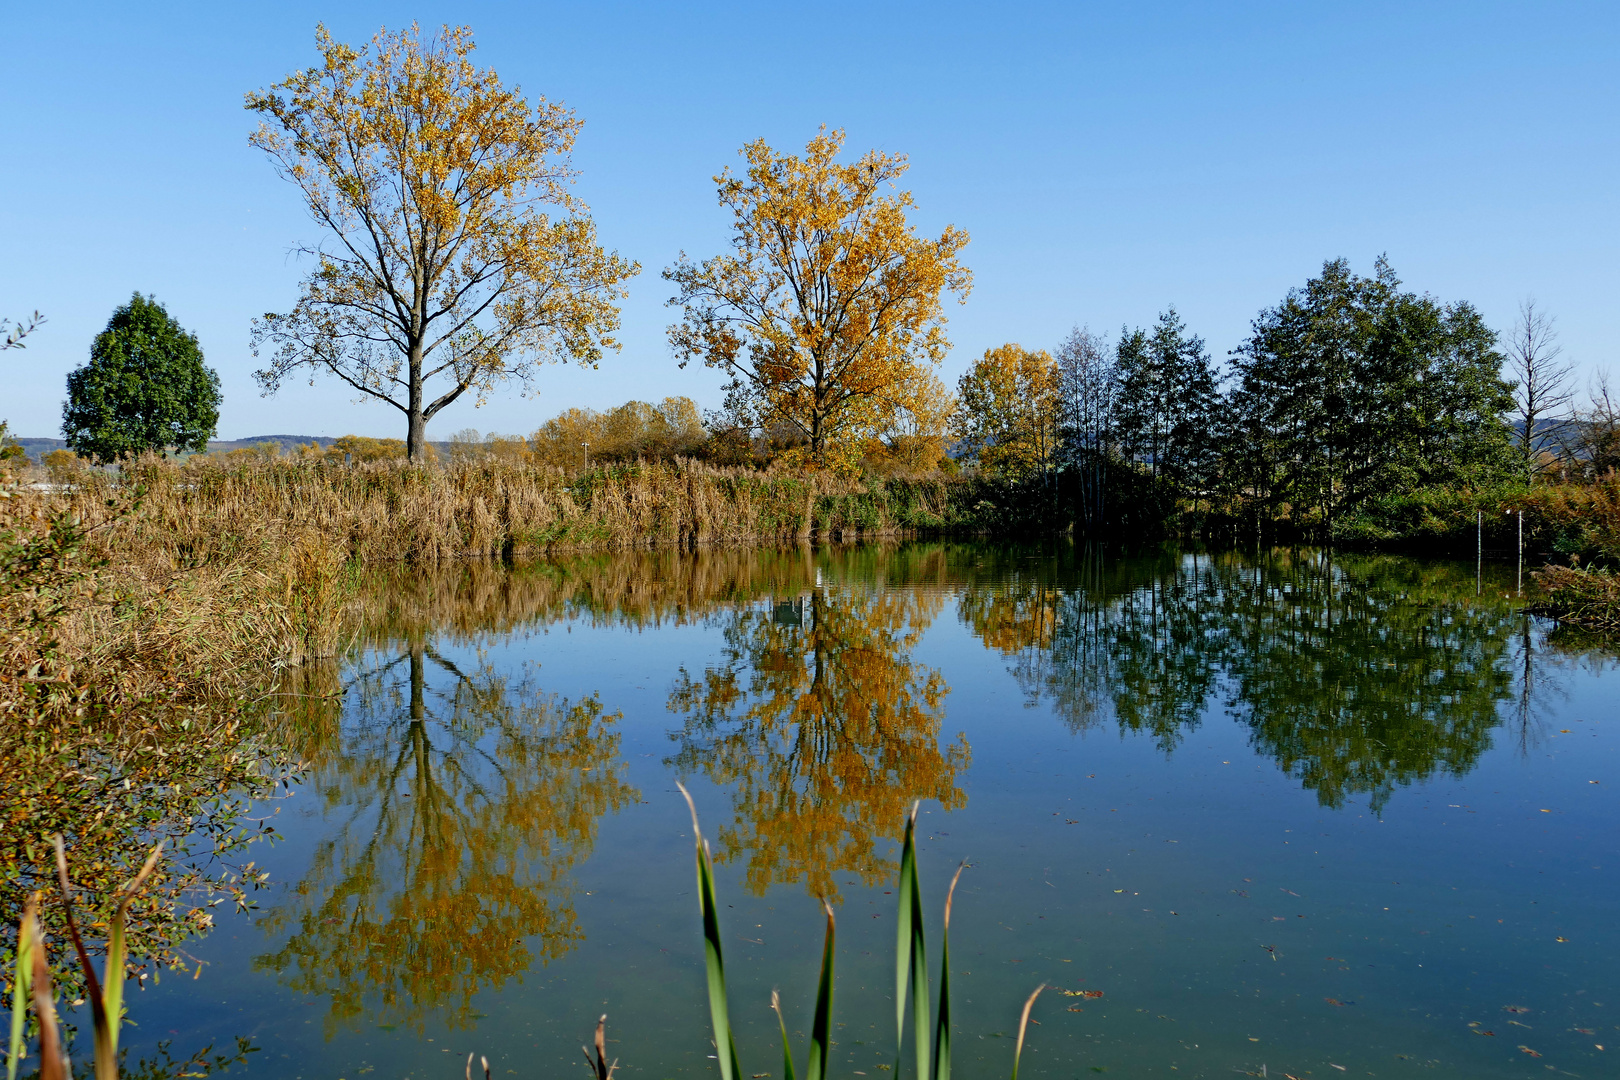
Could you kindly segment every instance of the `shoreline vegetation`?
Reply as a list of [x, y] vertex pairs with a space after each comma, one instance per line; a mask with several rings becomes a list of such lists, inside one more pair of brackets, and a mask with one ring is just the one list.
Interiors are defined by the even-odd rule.
[[1524, 559], [1537, 593], [1532, 611], [1598, 630], [1615, 629], [1620, 598], [1611, 570], [1620, 564], [1620, 476], [1463, 490], [1428, 489], [1372, 501], [1328, 525], [1314, 508], [1266, 505], [1239, 497], [1187, 498], [1144, 474], [1121, 468], [1106, 480], [1108, 502], [1120, 509], [1108, 529], [1086, 528], [1082, 515], [1095, 479], [1072, 469], [1014, 479], [980, 471], [846, 474], [790, 468], [719, 465], [685, 457], [606, 462], [572, 470], [487, 453], [420, 465], [397, 459], [354, 461], [314, 453], [168, 459], [146, 454], [113, 471], [75, 463], [15, 478], [0, 506], [0, 532], [8, 536], [7, 576], [35, 574], [6, 614], [8, 631], [45, 618], [41, 601], [52, 606], [49, 635], [8, 632], [6, 677], [44, 665], [31, 679], [77, 701], [193, 700], [249, 693], [266, 671], [338, 654], [355, 629], [343, 612], [363, 566], [469, 559], [526, 559], [593, 550], [795, 545], [927, 537], [1027, 537], [1067, 535], [1105, 543], [1118, 536], [1246, 547], [1305, 544], [1462, 557], [1516, 558], [1521, 514]]

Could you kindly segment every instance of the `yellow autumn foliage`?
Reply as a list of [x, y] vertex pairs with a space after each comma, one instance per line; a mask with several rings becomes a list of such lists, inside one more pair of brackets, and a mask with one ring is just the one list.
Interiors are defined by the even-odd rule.
[[853, 467], [869, 439], [882, 431], [914, 392], [915, 381], [948, 351], [941, 297], [947, 292], [965, 300], [972, 277], [958, 259], [968, 234], [950, 225], [936, 238], [920, 237], [906, 218], [914, 204], [910, 192], [889, 190], [908, 167], [905, 156], [869, 152], [853, 163], [837, 163], [845, 133], [823, 129], [807, 143], [804, 155], [779, 154], [761, 139], [742, 148], [747, 170], [740, 177], [727, 170], [715, 178], [720, 202], [733, 213], [731, 251], [697, 263], [684, 256], [663, 275], [676, 285], [684, 318], [668, 330], [671, 344], [684, 363], [696, 358], [730, 375], [733, 400], [747, 409], [761, 429], [787, 424], [802, 434], [804, 445], [788, 454], [818, 467]]

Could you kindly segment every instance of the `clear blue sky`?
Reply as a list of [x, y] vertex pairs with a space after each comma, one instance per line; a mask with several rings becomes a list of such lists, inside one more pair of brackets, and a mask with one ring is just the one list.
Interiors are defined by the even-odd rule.
[[1110, 331], [1147, 322], [1172, 302], [1220, 357], [1241, 340], [1254, 314], [1341, 254], [1365, 273], [1384, 251], [1410, 288], [1475, 303], [1500, 330], [1530, 294], [1558, 317], [1568, 354], [1588, 371], [1613, 363], [1619, 327], [1620, 3], [1293, 3], [833, 4], [5, 4], [0, 72], [0, 315], [40, 310], [50, 319], [27, 348], [0, 359], [0, 414], [18, 435], [57, 435], [65, 380], [113, 309], [134, 290], [153, 293], [199, 338], [226, 391], [219, 435], [364, 433], [402, 437], [403, 419], [386, 405], [360, 404], [330, 379], [262, 399], [251, 377], [250, 318], [291, 305], [302, 266], [288, 250], [319, 238], [294, 192], [250, 146], [242, 95], [314, 62], [315, 23], [356, 44], [384, 25], [466, 23], [477, 32], [479, 60], [528, 92], [564, 101], [586, 121], [575, 157], [604, 241], [645, 266], [624, 309], [624, 348], [595, 371], [549, 367], [534, 398], [505, 395], [479, 410], [458, 402], [429, 428], [435, 439], [462, 427], [525, 433], [561, 408], [685, 393], [712, 407], [719, 381], [711, 371], [676, 368], [663, 338], [669, 290], [658, 274], [682, 249], [701, 257], [720, 250], [727, 225], [709, 179], [760, 135], [779, 148], [800, 147], [821, 122], [847, 129], [850, 148], [908, 153], [921, 228], [965, 227], [976, 289], [951, 316], [950, 382], [985, 348], [1007, 341], [1050, 348], [1076, 323]]

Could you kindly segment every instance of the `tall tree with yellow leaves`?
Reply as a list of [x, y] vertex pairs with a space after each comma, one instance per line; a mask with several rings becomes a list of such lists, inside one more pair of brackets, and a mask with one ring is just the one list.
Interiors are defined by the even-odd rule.
[[329, 372], [364, 395], [386, 402], [406, 414], [408, 455], [415, 460], [424, 452], [427, 420], [469, 391], [480, 399], [507, 378], [527, 382], [541, 359], [572, 360], [595, 366], [605, 348], [617, 348], [618, 302], [638, 265], [600, 247], [587, 207], [568, 190], [575, 176], [569, 155], [581, 122], [565, 106], [540, 99], [532, 108], [517, 87], [504, 87], [493, 70], [474, 67], [472, 31], [449, 27], [425, 42], [415, 25], [400, 34], [379, 31], [368, 47], [357, 50], [316, 31], [323, 63], [246, 97], [246, 107], [264, 117], [250, 141], [271, 156], [281, 176], [298, 186], [328, 242], [305, 251], [317, 260], [292, 311], [254, 320], [253, 345], [270, 353], [270, 365], [255, 374], [267, 394], [300, 368]]
[[807, 145], [803, 156], [777, 153], [761, 139], [744, 146], [745, 176], [734, 176], [729, 169], [716, 177], [720, 202], [733, 213], [732, 251], [697, 263], [683, 256], [663, 273], [679, 290], [669, 305], [684, 307], [684, 319], [669, 328], [669, 340], [684, 364], [697, 357], [731, 376], [732, 401], [746, 405], [761, 426], [786, 423], [804, 434], [809, 462], [817, 466], [849, 464], [859, 455], [864, 439], [883, 427], [889, 413], [906, 401], [914, 378], [948, 351], [941, 297], [948, 292], [963, 300], [970, 287], [970, 273], [958, 260], [968, 234], [948, 225], [937, 239], [919, 237], [906, 218], [914, 203], [908, 191], [885, 192], [909, 168], [905, 156], [870, 152], [851, 165], [836, 162], [845, 133], [822, 129]]

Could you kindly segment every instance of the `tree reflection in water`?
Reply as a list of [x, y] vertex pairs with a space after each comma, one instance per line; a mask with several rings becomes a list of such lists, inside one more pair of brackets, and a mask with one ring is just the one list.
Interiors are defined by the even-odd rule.
[[936, 799], [948, 810], [966, 804], [956, 779], [970, 759], [965, 737], [942, 749], [939, 737], [947, 685], [940, 672], [913, 661], [909, 652], [943, 606], [943, 593], [916, 589], [820, 585], [788, 600], [738, 608], [718, 616], [725, 642], [722, 661], [696, 677], [682, 668], [668, 702], [671, 711], [686, 714], [671, 764], [683, 774], [700, 773], [730, 791], [736, 819], [719, 830], [719, 861], [746, 860], [746, 883], [757, 895], [778, 882], [803, 881], [811, 895], [838, 898], [838, 874], [851, 874], [867, 885], [884, 879], [893, 868], [874, 846], [880, 837], [894, 837], [913, 799]]
[[640, 797], [624, 780], [618, 733], [595, 696], [576, 703], [544, 696], [526, 681], [511, 682], [487, 668], [465, 674], [418, 633], [386, 661], [370, 655], [351, 684], [341, 719], [334, 698], [326, 714], [298, 718], [303, 753], [311, 768], [304, 792], [322, 802], [330, 825], [290, 900], [268, 911], [260, 924], [281, 946], [255, 961], [296, 991], [330, 997], [327, 1033], [361, 1017], [420, 1029], [431, 1012], [454, 1028], [471, 1023], [473, 995], [524, 974], [534, 959], [528, 943], [536, 941], [542, 963], [569, 952], [584, 938], [572, 901], [571, 871], [593, 848], [598, 820]]
[[1322, 805], [1337, 807], [1352, 795], [1365, 795], [1376, 812], [1396, 788], [1441, 773], [1462, 775], [1474, 767], [1508, 712], [1518, 719], [1521, 740], [1532, 730], [1539, 674], [1546, 665], [1516, 608], [1475, 599], [1473, 583], [1444, 565], [1376, 556], [1332, 557], [1318, 553], [1275, 553], [1259, 561], [1236, 555], [1157, 555], [1142, 559], [1105, 559], [1093, 553], [1078, 560], [1073, 578], [1062, 582], [1011, 575], [999, 585], [964, 593], [960, 614], [986, 644], [1007, 656], [1026, 694], [1049, 701], [1077, 730], [1113, 720], [1122, 730], [1150, 732], [1169, 753], [1216, 702], [1251, 731], [1251, 744], [1315, 793]]

